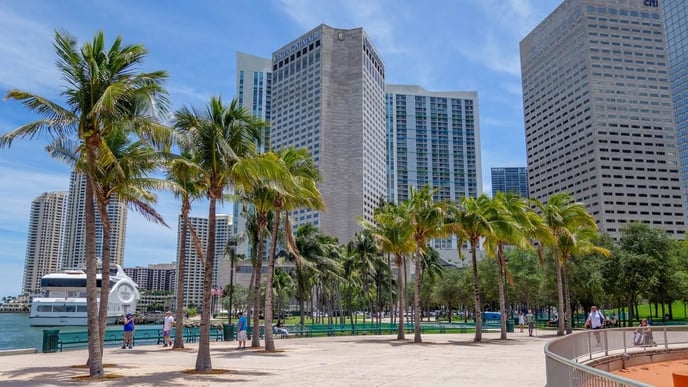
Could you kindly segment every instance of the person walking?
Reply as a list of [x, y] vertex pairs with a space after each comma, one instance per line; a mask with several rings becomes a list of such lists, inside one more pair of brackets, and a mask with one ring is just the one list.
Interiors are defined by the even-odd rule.
[[128, 312], [125, 317], [124, 321], [123, 332], [123, 340], [122, 349], [133, 349], [133, 340], [135, 328], [135, 324], [133, 314], [130, 312]]
[[239, 312], [237, 316], [238, 316], [237, 329], [237, 337], [238, 345], [237, 349], [246, 349], [247, 333], [247, 321], [245, 316], [243, 316], [243, 312]]
[[525, 313], [524, 315], [523, 311], [519, 311], [518, 317], [518, 321], [521, 334], [523, 331], [524, 333], [525, 319]]
[[[586, 321], [585, 327], [590, 329], [597, 330], [604, 328], [605, 319], [602, 313], [597, 310], [596, 306], [593, 305]], [[596, 340], [596, 346], [600, 345], [600, 332], [594, 332]]]
[[533, 336], [533, 332], [535, 325], [536, 320], [534, 314], [533, 314], [531, 309], [529, 309], [526, 315], [525, 320], [528, 326], [528, 328], [529, 336]]
[[175, 321], [171, 311], [167, 311], [164, 318], [163, 323], [163, 340], [164, 342], [163, 347], [172, 347], [171, 332], [172, 327], [175, 325]]

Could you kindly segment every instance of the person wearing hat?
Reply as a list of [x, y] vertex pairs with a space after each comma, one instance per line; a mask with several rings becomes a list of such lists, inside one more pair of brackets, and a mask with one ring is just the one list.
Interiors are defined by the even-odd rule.
[[125, 317], [124, 321], [123, 332], [123, 341], [122, 350], [127, 348], [132, 349], [133, 347], [133, 338], [135, 327], [134, 318], [132, 313], [128, 312]]
[[174, 318], [171, 311], [167, 311], [164, 318], [163, 323], [163, 340], [164, 342], [163, 347], [172, 347], [172, 343], [170, 335], [172, 328], [175, 324]]

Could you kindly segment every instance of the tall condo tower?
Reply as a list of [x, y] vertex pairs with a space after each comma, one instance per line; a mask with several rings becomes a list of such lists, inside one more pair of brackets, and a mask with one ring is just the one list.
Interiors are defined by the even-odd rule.
[[347, 243], [360, 228], [356, 217], [372, 220], [372, 215], [381, 198], [386, 198], [386, 185], [384, 63], [363, 28], [338, 29], [322, 24], [274, 52], [272, 56], [272, 88], [270, 116], [272, 145], [274, 149], [291, 146], [308, 149], [321, 173], [322, 181], [319, 187], [327, 208], [325, 212], [300, 210], [292, 214], [295, 228], [304, 223], [314, 224], [325, 234], [337, 237], [340, 243]]
[[[61, 269], [82, 268], [86, 267], [86, 254], [85, 215], [86, 177], [73, 171], [71, 172], [69, 195], [67, 201], [66, 217], [65, 221], [63, 254], [61, 265]], [[107, 208], [108, 217], [111, 225], [110, 256], [111, 263], [123, 265], [127, 217], [127, 207], [115, 197], [110, 203]], [[102, 257], [103, 251], [103, 227], [100, 216], [96, 209], [96, 256], [99, 261]]]
[[566, 0], [520, 43], [529, 186], [531, 197], [545, 202], [551, 194], [564, 191], [570, 192], [576, 200], [585, 203], [589, 212], [595, 217], [601, 230], [617, 238], [622, 227], [629, 222], [642, 222], [664, 230], [674, 238], [683, 239], [686, 229], [681, 189], [673, 111], [662, 15], [656, 1], [596, 0]]
[[671, 86], [678, 146], [678, 152], [680, 163], [680, 169], [684, 202], [684, 209], [688, 211], [688, 3], [684, 0], [662, 0], [661, 4], [663, 8], [666, 36], [668, 60], [670, 71]]
[[26, 257], [22, 289], [23, 293], [31, 294], [40, 292], [41, 278], [45, 275], [57, 271], [61, 254], [61, 240], [67, 192], [48, 192], [40, 195], [32, 201], [26, 251]]
[[[409, 198], [409, 187], [421, 188], [426, 185], [439, 190], [433, 197], [437, 200], [448, 200], [457, 201], [466, 196], [477, 197], [482, 191], [480, 154], [480, 135], [478, 115], [478, 100], [476, 92], [430, 92], [418, 86], [387, 84], [386, 88], [387, 198], [390, 202], [399, 203]], [[447, 259], [456, 258], [457, 241], [449, 238], [444, 240], [434, 240], [432, 244]]]
[[519, 194], [523, 198], [529, 198], [527, 167], [496, 167], [491, 169], [492, 196], [494, 197], [498, 192], [506, 192]]
[[[185, 259], [185, 275], [183, 292], [185, 305], [193, 304], [199, 307], [203, 304], [203, 276], [204, 272], [201, 257], [197, 254], [191, 234], [191, 230], [187, 230], [186, 234]], [[213, 270], [212, 283], [213, 287], [223, 287], [229, 283], [229, 263], [225, 258], [225, 250], [232, 228], [232, 219], [231, 215], [225, 215], [217, 214], [216, 219], [215, 262]], [[208, 238], [208, 218], [190, 217], [190, 223], [198, 237], [204, 253]], [[177, 262], [179, 262], [181, 247], [182, 226], [183, 222], [180, 215], [178, 222], [178, 231]]]

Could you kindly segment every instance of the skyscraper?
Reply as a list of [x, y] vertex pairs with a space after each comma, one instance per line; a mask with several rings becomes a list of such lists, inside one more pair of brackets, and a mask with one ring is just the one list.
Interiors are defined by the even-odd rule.
[[666, 34], [667, 51], [675, 120], [682, 185], [682, 191], [684, 199], [684, 209], [688, 209], [688, 3], [684, 0], [662, 0], [660, 4], [663, 8], [664, 22]]
[[348, 29], [336, 29], [323, 24], [277, 50], [272, 54], [272, 79], [270, 116], [272, 145], [274, 149], [291, 146], [308, 149], [321, 173], [322, 179], [319, 188], [327, 207], [326, 212], [300, 210], [291, 215], [295, 227], [303, 223], [313, 223], [325, 234], [337, 237], [340, 243], [347, 243], [360, 228], [357, 222], [358, 215], [371, 221], [373, 212], [381, 198], [386, 198], [386, 185], [384, 65], [379, 54], [362, 28]]
[[[82, 268], [86, 267], [85, 230], [85, 214], [86, 178], [82, 175], [72, 171], [70, 181], [69, 195], [67, 201], [66, 218], [65, 222], [62, 260], [61, 269]], [[127, 207], [115, 197], [106, 208], [111, 227], [110, 253], [111, 263], [123, 265], [127, 217]], [[103, 253], [103, 228], [100, 216], [96, 209], [96, 256], [99, 261]]]
[[[195, 249], [190, 228], [186, 234], [184, 290], [183, 288], [184, 301], [185, 305], [193, 304], [200, 308], [203, 302], [203, 264]], [[225, 259], [225, 250], [232, 228], [232, 219], [231, 215], [225, 215], [217, 214], [216, 221], [215, 258], [212, 279], [212, 287], [223, 287], [229, 283], [229, 264]], [[208, 235], [208, 218], [190, 217], [190, 224], [199, 239], [204, 252], [207, 245]], [[177, 262], [179, 262], [179, 256], [182, 249], [178, 242], [181, 241], [182, 225], [183, 223], [180, 215], [178, 223], [178, 231]]]
[[554, 193], [566, 191], [585, 204], [598, 223], [600, 230], [618, 238], [622, 226], [631, 222], [642, 222], [663, 230], [675, 238], [683, 238], [686, 228], [679, 172], [676, 139], [662, 17], [656, 1], [582, 0], [566, 0], [520, 43], [530, 197], [545, 201]]
[[528, 176], [526, 167], [498, 167], [496, 168], [491, 168], [492, 197], [494, 197], [497, 192], [507, 192], [519, 194], [523, 198], [529, 198], [528, 185]]
[[61, 240], [67, 192], [48, 192], [42, 194], [32, 201], [26, 251], [26, 257], [23, 281], [22, 292], [32, 294], [40, 291], [41, 278], [47, 274], [57, 271], [61, 254]]
[[[399, 203], [409, 198], [409, 187], [421, 188], [426, 185], [439, 190], [433, 197], [437, 200], [448, 200], [457, 201], [466, 196], [476, 197], [482, 192], [480, 153], [480, 134], [478, 116], [478, 101], [476, 92], [430, 92], [418, 86], [387, 84], [386, 89], [387, 190], [387, 201]], [[432, 241], [433, 247], [439, 250], [454, 250], [447, 254], [447, 258], [456, 258], [457, 241], [450, 239]]]
[[[272, 69], [272, 60], [263, 58], [240, 52], [237, 55], [236, 74], [237, 80], [236, 84], [237, 88], [236, 93], [239, 105], [247, 109], [256, 117], [268, 122], [270, 121], [271, 99]], [[270, 148], [270, 144], [269, 135], [270, 131], [268, 126], [265, 131], [261, 141], [260, 151]]]

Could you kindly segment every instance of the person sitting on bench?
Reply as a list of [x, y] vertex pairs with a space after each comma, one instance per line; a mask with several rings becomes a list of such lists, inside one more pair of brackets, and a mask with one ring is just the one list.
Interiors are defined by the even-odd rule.
[[284, 324], [282, 320], [280, 318], [277, 323], [276, 328], [277, 333], [279, 333], [287, 337], [290, 335], [286, 328], [285, 329]]

